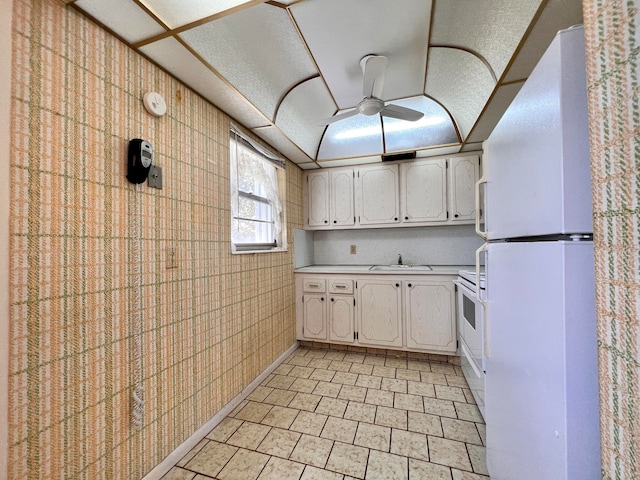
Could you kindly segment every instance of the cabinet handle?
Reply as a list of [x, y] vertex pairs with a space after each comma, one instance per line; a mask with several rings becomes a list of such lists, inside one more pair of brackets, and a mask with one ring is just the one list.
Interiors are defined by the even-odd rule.
[[328, 220], [324, 220], [325, 225], [327, 222], [328, 224]]
[[396, 283], [395, 286], [397, 288], [400, 286], [399, 283]]
[[334, 302], [336, 300], [333, 298], [331, 298], [331, 302]]
[[321, 297], [321, 301], [324, 301], [325, 300], [324, 297]]
[[407, 216], [405, 216], [404, 219], [407, 220], [410, 218]]
[[319, 288], [320, 286], [320, 285], [316, 283], [315, 283], [310, 284], [312, 283], [306, 285], [310, 288]]
[[334, 288], [339, 289], [346, 289], [347, 287], [346, 285], [342, 284], [338, 284], [334, 285]]
[[398, 221], [398, 217], [394, 217], [394, 221]]
[[337, 220], [334, 220], [333, 223], [336, 224], [337, 222]]
[[458, 214], [454, 214], [454, 217], [457, 218], [460, 216]]
[[411, 282], [410, 284], [409, 282], [408, 287], [411, 288], [412, 286]]

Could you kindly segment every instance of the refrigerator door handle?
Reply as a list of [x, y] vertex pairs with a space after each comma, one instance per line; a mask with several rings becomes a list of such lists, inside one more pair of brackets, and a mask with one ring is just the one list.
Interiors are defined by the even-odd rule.
[[488, 243], [485, 243], [477, 249], [475, 253], [475, 271], [477, 282], [478, 287], [476, 290], [476, 297], [479, 302], [484, 305], [487, 298], [488, 288], [488, 283], [485, 278], [485, 297], [483, 300], [481, 293], [482, 289], [480, 287], [481, 282], [480, 281], [480, 259], [481, 253], [485, 252], [485, 272], [489, 270], [487, 269], [488, 259], [488, 255], [487, 251]]
[[[486, 173], [483, 173], [482, 177], [476, 182], [475, 189], [475, 204], [476, 208], [475, 223], [475, 229], [477, 234], [486, 241], [488, 240], [487, 233], [487, 214], [485, 206], [481, 204], [480, 199], [480, 190], [482, 185], [485, 185], [485, 200], [486, 198], [486, 183], [487, 185]], [[480, 223], [482, 218], [484, 218], [485, 230], [481, 230]]]
[[489, 275], [486, 275], [485, 280], [484, 298], [482, 295], [482, 290], [480, 287], [480, 256], [484, 251], [485, 257], [485, 272], [488, 272], [489, 257], [487, 249], [489, 244], [485, 243], [476, 250], [476, 261], [475, 265], [476, 269], [476, 277], [478, 280], [478, 286], [476, 293], [477, 301], [482, 309], [483, 325], [484, 334], [483, 335], [483, 350], [485, 359], [490, 358], [489, 339], [489, 330], [488, 326], [489, 320], [487, 312], [487, 306], [489, 287]]

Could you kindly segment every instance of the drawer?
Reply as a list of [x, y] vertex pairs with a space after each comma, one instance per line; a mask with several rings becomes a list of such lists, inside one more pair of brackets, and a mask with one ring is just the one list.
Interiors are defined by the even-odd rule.
[[326, 292], [326, 280], [322, 278], [303, 278], [303, 292]]
[[353, 294], [354, 290], [353, 280], [349, 279], [330, 279], [329, 282], [329, 293], [333, 293], [338, 294], [342, 293], [345, 294]]

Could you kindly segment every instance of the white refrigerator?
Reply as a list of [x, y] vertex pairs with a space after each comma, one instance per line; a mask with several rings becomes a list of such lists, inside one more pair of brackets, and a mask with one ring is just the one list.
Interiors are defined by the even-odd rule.
[[478, 186], [484, 197], [484, 227], [480, 233], [488, 242], [483, 246], [486, 275], [486, 331], [485, 358], [486, 376], [485, 417], [487, 429], [487, 465], [492, 480], [587, 480], [600, 478], [600, 449], [594, 267], [592, 233], [592, 208], [588, 140], [587, 101], [583, 27], [576, 27], [559, 32], [485, 144], [486, 170]]

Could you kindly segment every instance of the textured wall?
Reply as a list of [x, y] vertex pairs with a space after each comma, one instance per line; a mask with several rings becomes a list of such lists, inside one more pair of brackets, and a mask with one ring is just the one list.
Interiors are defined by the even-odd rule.
[[598, 323], [603, 479], [640, 479], [640, 353], [639, 349], [640, 321], [640, 88], [638, 81], [638, 64], [640, 60], [639, 1], [615, 0], [584, 0], [585, 33], [586, 37], [593, 189], [594, 225], [597, 289], [596, 295]]
[[[392, 264], [397, 262], [400, 253], [405, 263], [441, 265], [475, 265], [475, 250], [483, 244], [482, 239], [476, 234], [474, 225], [461, 225], [382, 229], [363, 229], [328, 231], [314, 231], [314, 256], [316, 264]], [[356, 255], [350, 255], [350, 245], [356, 245]]]
[[[139, 479], [222, 407], [295, 341], [295, 324], [292, 246], [286, 254], [230, 255], [228, 117], [58, 0], [15, 0], [14, 4], [10, 180], [11, 184], [10, 240], [11, 260], [9, 399], [9, 475], [10, 479], [79, 478]], [[164, 190], [134, 187], [125, 180], [126, 142], [135, 136], [149, 139], [155, 147], [156, 163], [164, 168]], [[145, 416], [142, 430], [130, 428], [132, 377], [132, 311], [137, 284], [142, 292]], [[287, 216], [290, 242], [293, 228], [301, 226], [301, 172], [294, 164], [287, 164]], [[150, 89], [164, 93], [169, 113], [163, 118], [150, 117], [142, 108], [141, 95]], [[141, 276], [136, 276], [132, 251], [136, 241], [132, 225], [133, 216], [141, 220]], [[170, 247], [177, 250], [179, 269], [166, 269], [166, 250]]]

